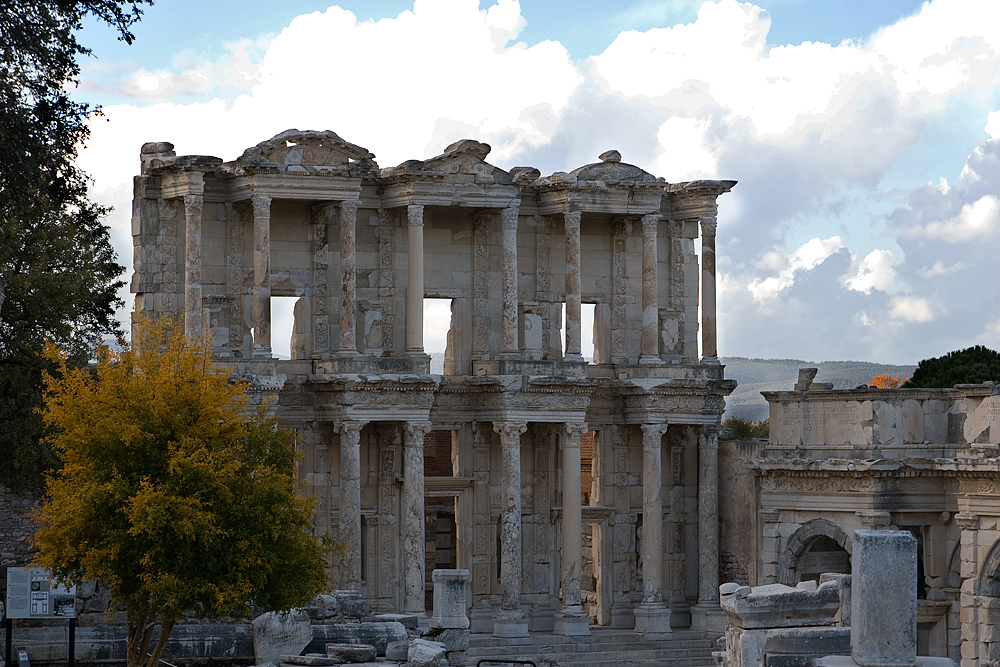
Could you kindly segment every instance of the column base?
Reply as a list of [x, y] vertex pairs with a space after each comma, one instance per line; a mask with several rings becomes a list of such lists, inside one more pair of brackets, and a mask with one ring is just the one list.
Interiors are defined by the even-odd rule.
[[259, 347], [252, 350], [251, 356], [257, 358], [272, 358], [272, 351], [270, 347]]
[[499, 638], [516, 638], [529, 636], [528, 621], [522, 610], [500, 610], [493, 620], [493, 636]]
[[342, 348], [337, 350], [336, 355], [339, 358], [359, 358], [363, 355], [355, 349], [347, 348]]
[[718, 602], [700, 602], [691, 608], [691, 629], [696, 631], [707, 632], [715, 634], [721, 634], [725, 632], [728, 621], [726, 614], [722, 609]]
[[641, 355], [638, 360], [639, 365], [662, 365], [665, 363], [658, 356], [654, 355]]
[[566, 353], [563, 357], [563, 361], [572, 362], [580, 362], [584, 361], [582, 354], [572, 354]]
[[487, 603], [482, 605], [473, 606], [469, 613], [470, 627], [470, 631], [475, 634], [491, 634], [494, 629], [494, 623], [495, 611]]
[[720, 362], [717, 356], [704, 357], [704, 355], [701, 359], [701, 364], [708, 365], [720, 365]]
[[666, 639], [670, 637], [671, 633], [670, 619], [671, 611], [661, 602], [643, 602], [635, 607], [633, 611], [635, 619], [635, 631], [645, 639]]
[[577, 605], [560, 610], [555, 618], [553, 634], [563, 636], [587, 636], [591, 635], [588, 617], [581, 606]]

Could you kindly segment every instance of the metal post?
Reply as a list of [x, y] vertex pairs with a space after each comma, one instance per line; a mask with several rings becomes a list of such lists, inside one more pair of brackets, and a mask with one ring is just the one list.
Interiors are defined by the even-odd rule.
[[68, 667], [75, 667], [75, 638], [76, 618], [70, 618], [69, 621], [68, 654]]
[[5, 665], [10, 666], [12, 663], [12, 619], [8, 616], [5, 620]]

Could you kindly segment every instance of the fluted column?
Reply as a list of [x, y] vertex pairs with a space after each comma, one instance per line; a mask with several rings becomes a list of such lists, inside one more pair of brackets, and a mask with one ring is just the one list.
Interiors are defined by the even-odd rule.
[[521, 514], [520, 437], [526, 430], [527, 425], [523, 422], [496, 422], [493, 429], [500, 435], [501, 449], [501, 463], [503, 490], [501, 511], [500, 558], [500, 608], [494, 622], [494, 637], [528, 637], [527, 621], [521, 605], [522, 560]]
[[581, 344], [581, 258], [580, 229], [582, 213], [578, 211], [570, 211], [564, 213], [566, 256], [566, 342], [564, 359], [568, 361], [582, 361]]
[[648, 214], [642, 217], [643, 242], [642, 247], [642, 314], [641, 355], [638, 363], [659, 363], [658, 338], [658, 296], [657, 273], [657, 228], [661, 216], [657, 214]]
[[425, 524], [424, 501], [424, 436], [432, 429], [429, 421], [406, 422], [404, 429], [403, 527], [404, 613], [425, 614]]
[[719, 531], [718, 508], [718, 426], [703, 426], [699, 439], [698, 520], [698, 576], [699, 582], [698, 603], [692, 610], [692, 628], [702, 630], [717, 630], [725, 625], [725, 616], [719, 604]]
[[555, 621], [555, 635], [590, 635], [589, 620], [581, 604], [582, 546], [581, 471], [581, 436], [588, 430], [585, 423], [565, 424], [565, 434], [562, 440], [562, 530], [561, 575], [562, 602], [559, 614]]
[[341, 277], [340, 332], [339, 352], [343, 355], [357, 356], [356, 317], [357, 308], [356, 301], [356, 244], [355, 237], [357, 210], [361, 203], [359, 200], [348, 200], [340, 202]]
[[713, 216], [700, 218], [702, 238], [702, 361], [709, 363], [718, 363], [717, 337], [716, 300], [716, 239], [717, 219]]
[[202, 241], [202, 227], [203, 195], [190, 194], [184, 196], [186, 248], [185, 253], [185, 334], [191, 340], [200, 339], [204, 333], [202, 298], [203, 294], [202, 283], [202, 261], [201, 257]]
[[518, 296], [517, 273], [517, 248], [518, 206], [501, 209], [502, 248], [502, 353], [514, 356], [518, 355]]
[[362, 423], [358, 421], [345, 421], [340, 424], [340, 500], [339, 541], [346, 547], [341, 569], [341, 585], [348, 590], [360, 590], [361, 580], [361, 519], [360, 438]]
[[668, 427], [664, 423], [642, 424], [643, 442], [643, 469], [642, 486], [643, 508], [642, 537], [642, 565], [643, 601], [634, 611], [636, 622], [636, 632], [647, 638], [661, 638], [670, 634], [670, 611], [662, 602], [662, 583], [663, 551], [662, 528], [663, 519], [662, 496], [662, 437]]
[[254, 222], [254, 248], [253, 253], [254, 283], [252, 299], [252, 320], [254, 332], [253, 349], [253, 356], [272, 357], [271, 342], [270, 265], [270, 210], [271, 198], [264, 195], [254, 195], [252, 199]]
[[423, 223], [424, 208], [422, 205], [411, 205], [407, 207], [408, 231], [408, 279], [406, 295], [406, 352], [410, 354], [423, 354], [423, 314], [424, 280]]

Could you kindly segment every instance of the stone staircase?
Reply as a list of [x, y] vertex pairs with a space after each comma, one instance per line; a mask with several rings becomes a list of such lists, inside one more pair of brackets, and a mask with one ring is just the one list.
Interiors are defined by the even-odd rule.
[[674, 631], [670, 640], [642, 640], [634, 631], [597, 627], [591, 627], [592, 635], [588, 637], [566, 637], [545, 633], [533, 633], [528, 638], [495, 638], [490, 635], [472, 635], [466, 661], [467, 667], [475, 667], [480, 660], [490, 660], [483, 667], [511, 667], [502, 664], [505, 659], [534, 661], [537, 667], [555, 666], [592, 667], [715, 667], [712, 651], [718, 650], [713, 640], [705, 639], [703, 633], [687, 631]]

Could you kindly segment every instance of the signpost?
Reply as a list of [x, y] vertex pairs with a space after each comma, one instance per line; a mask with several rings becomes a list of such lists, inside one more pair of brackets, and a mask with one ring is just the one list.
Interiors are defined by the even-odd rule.
[[[5, 661], [7, 665], [11, 665], [12, 641], [12, 619], [58, 619], [63, 618], [69, 620], [69, 648], [68, 657], [69, 667], [74, 667], [75, 647], [75, 610], [76, 588], [62, 586], [55, 582], [50, 572], [42, 568], [32, 567], [7, 567], [7, 573]], [[18, 660], [21, 667], [28, 667], [27, 649], [18, 647]]]

